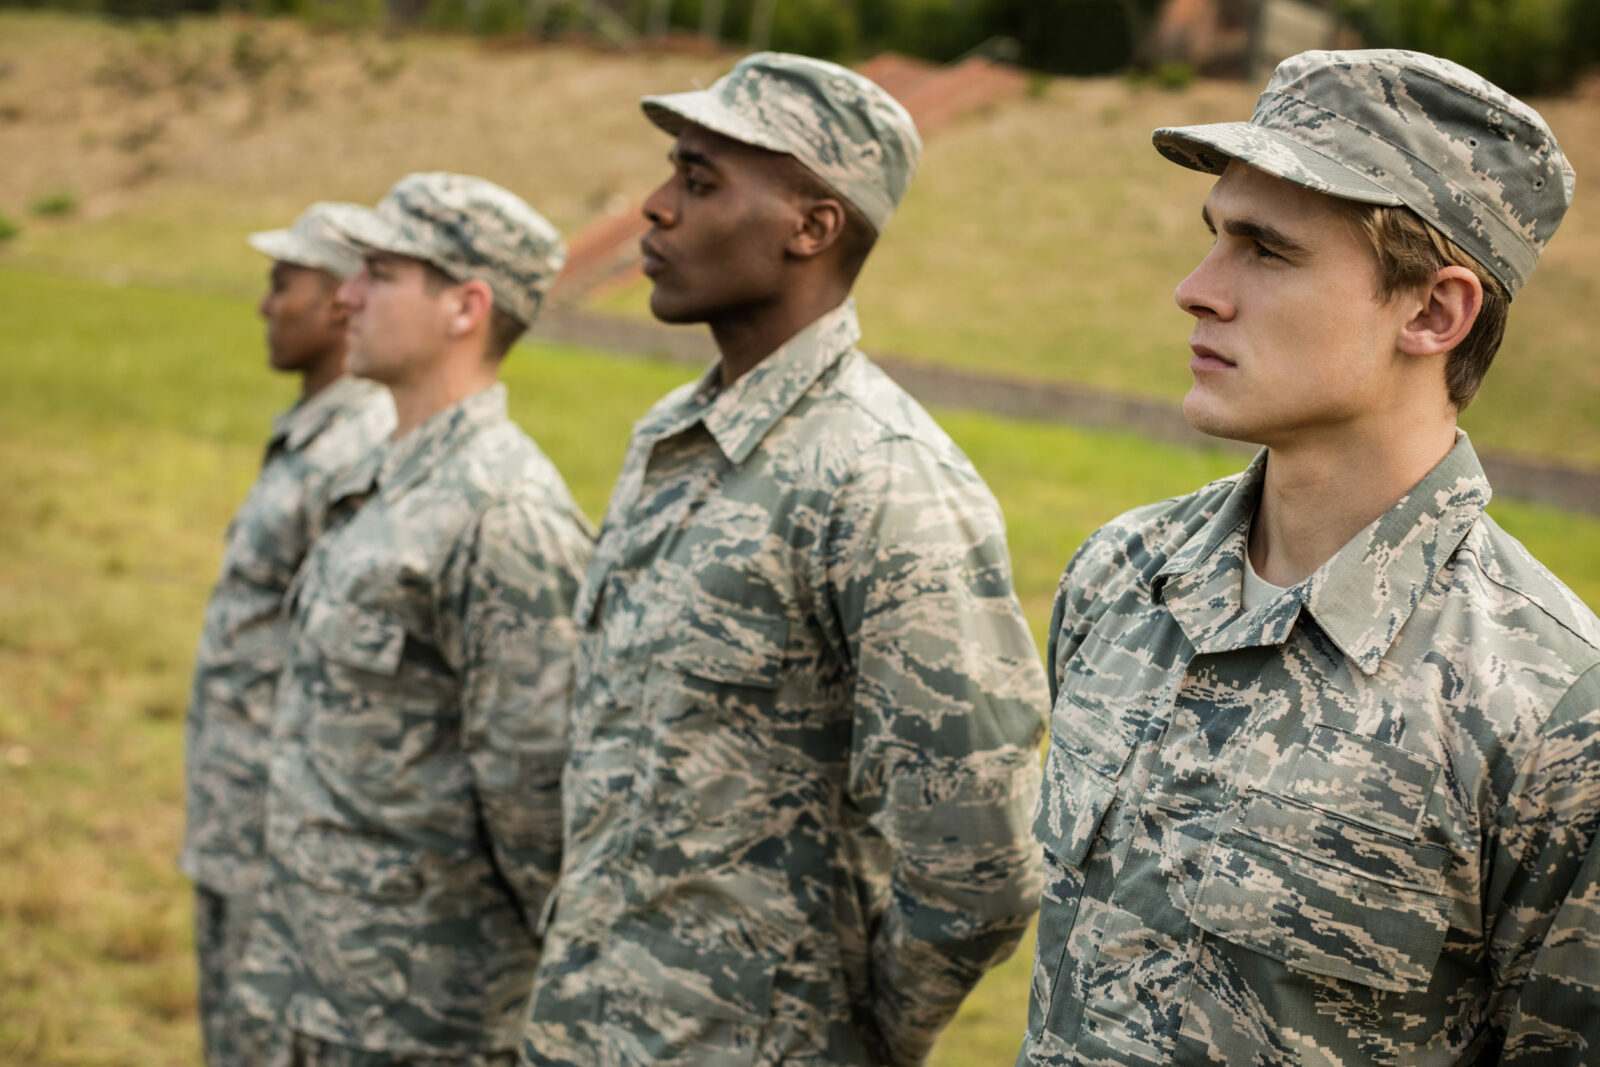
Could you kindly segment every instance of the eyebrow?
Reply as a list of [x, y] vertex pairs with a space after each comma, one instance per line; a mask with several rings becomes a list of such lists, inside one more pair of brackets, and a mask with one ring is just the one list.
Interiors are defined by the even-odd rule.
[[[1270, 225], [1249, 218], [1229, 219], [1222, 228], [1230, 236], [1256, 241], [1276, 251], [1305, 255], [1311, 252], [1308, 248]], [[1208, 207], [1202, 206], [1201, 217], [1208, 228], [1215, 234], [1216, 228]]]
[[694, 149], [684, 149], [674, 148], [669, 154], [669, 161], [685, 165], [699, 166], [713, 171], [717, 170], [714, 161], [703, 153]]

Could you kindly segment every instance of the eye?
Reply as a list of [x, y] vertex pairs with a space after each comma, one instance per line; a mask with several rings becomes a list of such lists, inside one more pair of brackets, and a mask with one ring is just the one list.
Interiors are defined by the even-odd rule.
[[1255, 256], [1259, 259], [1268, 260], [1281, 260], [1283, 257], [1257, 240], [1252, 243]]

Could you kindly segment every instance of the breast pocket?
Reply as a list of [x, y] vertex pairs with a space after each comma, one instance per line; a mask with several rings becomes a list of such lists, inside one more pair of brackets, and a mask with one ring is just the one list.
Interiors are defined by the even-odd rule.
[[324, 658], [343, 667], [355, 669], [367, 674], [393, 676], [399, 668], [404, 653], [405, 631], [401, 622], [384, 612], [354, 604], [329, 605], [318, 603], [308, 609], [304, 635]]
[[418, 899], [426, 886], [422, 860], [406, 846], [326, 825], [306, 825], [295, 834], [282, 860], [294, 877], [286, 886], [286, 915], [298, 947], [318, 982], [328, 991], [359, 1002], [384, 1004], [404, 1000], [409, 990], [409, 962], [416, 948], [410, 933], [419, 922]]
[[1447, 849], [1376, 829], [1330, 813], [1296, 799], [1257, 793], [1248, 796], [1237, 823], [1218, 838], [1208, 858], [1191, 915], [1196, 926], [1212, 935], [1280, 961], [1292, 969], [1393, 992], [1416, 992], [1428, 987], [1448, 929], [1450, 902], [1442, 883], [1451, 854]]
[[610, 947], [613, 960], [630, 978], [633, 993], [650, 1007], [640, 1014], [657, 1021], [658, 1025], [635, 1030], [633, 1037], [641, 1043], [644, 1060], [666, 1063], [692, 1062], [698, 1067], [747, 1067], [755, 1061], [763, 1028], [767, 1023], [779, 957], [732, 947], [694, 933], [672, 929], [664, 922], [631, 922], [613, 929]]
[[788, 626], [784, 618], [730, 608], [696, 606], [684, 611], [673, 631], [663, 636], [653, 658], [645, 696], [651, 733], [650, 791], [663, 829], [675, 834], [691, 834], [721, 845], [725, 830], [771, 817], [771, 799], [785, 789], [786, 762], [774, 751], [774, 708], [782, 682]]
[[[1051, 735], [1040, 797], [1034, 816], [1033, 833], [1043, 846], [1044, 882], [1038, 928], [1038, 961], [1030, 1010], [1030, 1028], [1045, 1025], [1039, 1011], [1047, 1006], [1052, 1020], [1057, 1022], [1078, 981], [1075, 960], [1093, 955], [1076, 928], [1081, 902], [1088, 887], [1085, 866], [1101, 827], [1116, 799], [1135, 746], [1119, 727], [1092, 710], [1075, 704], [1065, 690], [1059, 697], [1051, 719]], [[1068, 951], [1076, 941], [1078, 951]]]

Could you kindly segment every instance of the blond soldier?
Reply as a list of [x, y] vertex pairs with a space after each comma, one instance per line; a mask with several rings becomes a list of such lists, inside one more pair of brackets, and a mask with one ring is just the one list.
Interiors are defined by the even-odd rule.
[[333, 524], [310, 554], [289, 599], [290, 651], [275, 714], [267, 835], [268, 875], [237, 989], [244, 1008], [273, 1027], [276, 1061], [299, 1065], [483, 1065], [511, 1063], [537, 957], [536, 921], [560, 863], [559, 789], [571, 676], [571, 605], [592, 544], [589, 529], [552, 464], [509, 418], [497, 372], [513, 341], [532, 320], [565, 255], [558, 234], [522, 200], [483, 179], [435, 173], [408, 175], [373, 210], [349, 208], [333, 223], [365, 250], [365, 266], [342, 290], [352, 310], [352, 368], [389, 386], [398, 412], [394, 439], [338, 482]]
[[1043, 673], [1015, 598], [998, 507], [969, 462], [919, 406], [854, 348], [859, 333], [849, 287], [908, 184], [921, 149], [909, 115], [876, 85], [835, 65], [789, 55], [752, 55], [708, 91], [645, 98], [646, 115], [674, 136], [673, 174], [644, 204], [653, 226], [643, 243], [655, 315], [670, 322], [708, 322], [722, 357], [701, 379], [665, 397], [636, 427], [576, 609], [582, 635], [565, 803], [568, 851], [523, 1052], [533, 1064], [917, 1064], [983, 971], [1010, 953], [1037, 905], [1037, 850], [1026, 834], [1044, 707]]
[[1195, 321], [1186, 414], [1204, 432], [1265, 445], [1245, 473], [1122, 516], [1089, 538], [1069, 564], [1055, 605], [1049, 662], [1055, 700], [1045, 781], [1035, 827], [1047, 857], [1029, 1029], [1019, 1064], [1129, 1066], [1151, 1064], [1595, 1064], [1600, 1045], [1600, 621], [1484, 513], [1490, 487], [1455, 416], [1473, 396], [1500, 341], [1506, 310], [1569, 205], [1574, 175], [1538, 114], [1457, 64], [1412, 52], [1306, 52], [1279, 65], [1249, 122], [1157, 130], [1154, 143], [1167, 158], [1218, 177], [1201, 213], [1216, 242], [1175, 296]]
[[220, 574], [209, 601], [194, 674], [186, 731], [186, 826], [180, 865], [196, 884], [196, 944], [199, 963], [199, 1013], [207, 1062], [236, 1063], [248, 1058], [236, 1042], [241, 1022], [224, 1008], [228, 980], [240, 958], [263, 865], [261, 853], [267, 773], [266, 748], [277, 678], [287, 657], [287, 627], [281, 615], [285, 593], [308, 548], [324, 528], [331, 483], [391, 431], [394, 419], [390, 397], [380, 386], [345, 375], [347, 308], [336, 296], [341, 281], [361, 268], [360, 253], [328, 226], [333, 204], [313, 204], [288, 229], [252, 234], [249, 244], [273, 259], [268, 291], [259, 304], [272, 369], [301, 376], [301, 399], [275, 420], [258, 478], [228, 528]]

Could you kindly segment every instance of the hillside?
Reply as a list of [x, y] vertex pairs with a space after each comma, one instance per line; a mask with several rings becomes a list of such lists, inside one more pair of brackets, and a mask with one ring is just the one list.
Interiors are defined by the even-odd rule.
[[[258, 286], [263, 266], [241, 241], [249, 230], [283, 224], [312, 198], [372, 200], [406, 170], [444, 168], [481, 174], [516, 189], [570, 233], [609, 210], [624, 210], [663, 175], [667, 143], [637, 112], [639, 94], [707, 84], [733, 57], [606, 53], [583, 48], [496, 45], [465, 39], [317, 32], [295, 23], [231, 20], [183, 22], [176, 30], [116, 28], [61, 16], [7, 12], [0, 19], [0, 207], [22, 232], [0, 247], [0, 262], [247, 294]], [[1186, 318], [1171, 303], [1171, 289], [1207, 247], [1198, 212], [1208, 179], [1169, 165], [1148, 147], [1150, 128], [1245, 117], [1256, 91], [1235, 83], [1199, 83], [1174, 93], [1115, 80], [1040, 80], [1030, 92], [930, 136], [919, 178], [862, 279], [859, 295], [869, 347], [993, 373], [1063, 380], [1176, 400], [1187, 387]], [[1600, 107], [1587, 98], [1539, 101], [1581, 174], [1577, 202], [1515, 309], [1503, 354], [1464, 423], [1484, 448], [1600, 468], [1600, 360], [1593, 359], [1587, 312], [1600, 304], [1600, 198], [1588, 195], [1585, 175], [1600, 175]], [[605, 310], [644, 316], [643, 285], [604, 299]], [[29, 208], [48, 196], [76, 202], [71, 212], [37, 217]]]

